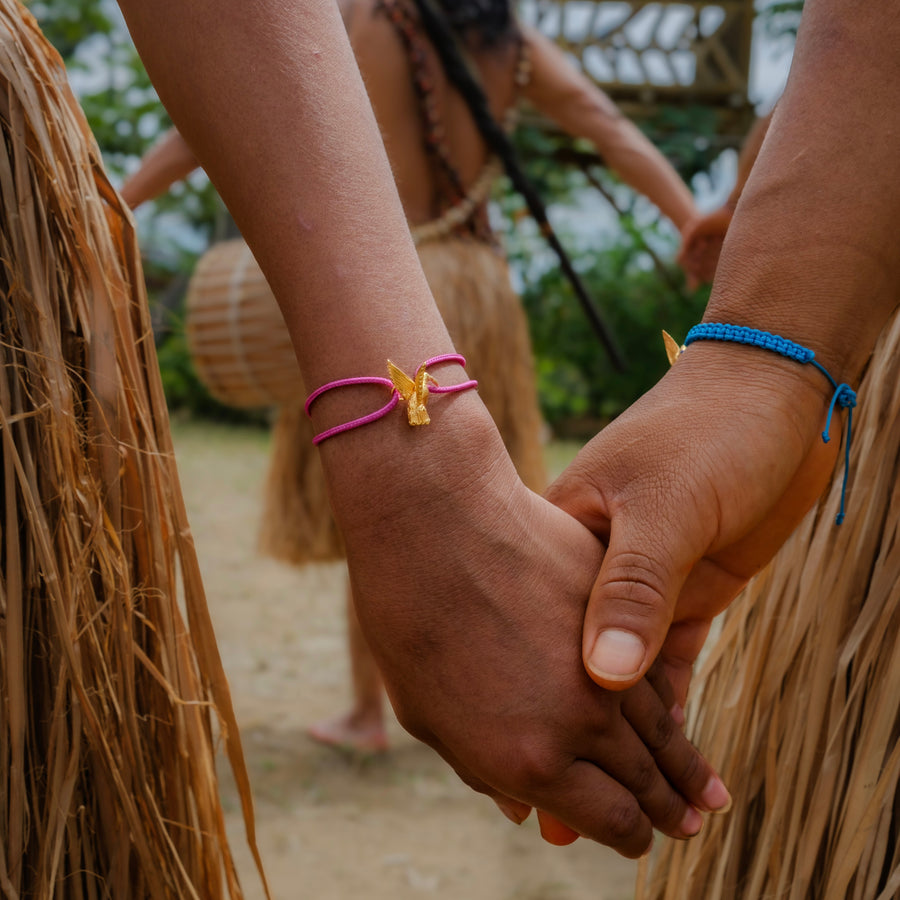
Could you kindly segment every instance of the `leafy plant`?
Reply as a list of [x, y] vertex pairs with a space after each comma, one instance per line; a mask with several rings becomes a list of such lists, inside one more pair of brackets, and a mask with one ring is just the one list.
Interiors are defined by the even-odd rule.
[[[508, 235], [511, 264], [522, 280], [522, 299], [528, 313], [537, 363], [538, 386], [543, 412], [549, 423], [559, 431], [570, 432], [574, 421], [583, 420], [589, 433], [621, 412], [657, 381], [668, 367], [660, 333], [664, 328], [680, 339], [702, 314], [708, 295], [708, 287], [691, 293], [686, 290], [680, 268], [668, 261], [659, 269], [645, 246], [646, 227], [639, 229], [626, 217], [624, 230], [605, 247], [586, 247], [580, 239], [577, 255], [580, 270], [626, 362], [626, 372], [616, 371], [598, 340], [572, 290], [552, 261], [537, 271], [532, 260], [546, 255], [535, 244], [541, 238], [520, 228]], [[568, 243], [576, 244], [575, 236], [567, 235]]]
[[[626, 362], [626, 372], [616, 371], [552, 253], [528, 216], [521, 197], [501, 189], [496, 198], [509, 259], [529, 318], [536, 361], [540, 399], [545, 418], [559, 433], [582, 427], [587, 435], [621, 412], [660, 378], [668, 365], [661, 338], [662, 328], [681, 338], [701, 316], [710, 290], [687, 291], [682, 271], [673, 260], [677, 242], [671, 227], [660, 223], [658, 211], [599, 165], [588, 145], [539, 132], [524, 131], [517, 146], [539, 191], [553, 202], [551, 219]], [[696, 128], [682, 127], [687, 137], [681, 137], [676, 126], [684, 111], [673, 111], [669, 124], [673, 146], [663, 149], [686, 167], [685, 178], [702, 163], [696, 151], [698, 134], [713, 121], [704, 115]]]

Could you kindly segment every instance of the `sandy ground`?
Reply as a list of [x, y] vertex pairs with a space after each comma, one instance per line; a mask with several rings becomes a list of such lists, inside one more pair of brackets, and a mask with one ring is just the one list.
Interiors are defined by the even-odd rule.
[[[343, 615], [344, 570], [341, 564], [296, 569], [261, 557], [255, 552], [261, 489], [267, 463], [268, 435], [260, 431], [175, 422], [173, 430], [181, 478], [219, 644], [230, 681], [254, 792], [259, 845], [274, 898], [401, 900], [625, 900], [633, 897], [635, 864], [598, 845], [581, 840], [564, 849], [542, 843], [534, 820], [517, 828], [500, 815], [490, 801], [470, 791], [434, 752], [409, 737], [392, 718], [390, 725], [391, 750], [385, 757], [360, 763], [313, 742], [304, 733], [308, 724], [346, 708], [349, 694]], [[222, 787], [232, 844], [248, 900], [264, 897], [245, 839], [236, 792], [223, 761]]]

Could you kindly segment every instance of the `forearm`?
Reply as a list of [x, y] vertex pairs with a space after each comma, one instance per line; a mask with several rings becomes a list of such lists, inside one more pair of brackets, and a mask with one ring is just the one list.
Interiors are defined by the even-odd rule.
[[122, 0], [121, 5], [147, 69], [174, 121], [218, 189], [263, 268], [284, 313], [307, 384], [311, 386], [351, 374], [381, 373], [388, 352], [405, 365], [451, 348], [419, 268], [384, 150], [336, 5], [329, 2], [284, 4], [269, 0], [247, 4], [238, 0], [199, 0], [188, 5], [170, 0]]
[[197, 160], [190, 148], [178, 132], [173, 128], [163, 136], [161, 141], [151, 148], [144, 157], [139, 168], [125, 181], [120, 192], [131, 209], [166, 192], [173, 184], [186, 178], [198, 165]]
[[698, 214], [690, 190], [670, 163], [633, 123], [622, 117], [614, 135], [601, 150], [605, 163], [622, 178], [625, 183], [647, 198], [681, 231], [688, 222]]
[[[223, 197], [274, 290], [296, 349], [305, 384], [311, 389], [336, 379], [360, 375], [385, 375], [388, 357], [411, 374], [424, 359], [453, 349], [425, 282], [395, 188], [383, 145], [336, 6], [329, 2], [287, 4], [269, 0], [199, 0], [193, 2], [121, 0], [139, 51], [170, 115]], [[384, 495], [390, 476], [384, 467], [411, 452], [419, 453], [418, 465], [444, 464], [436, 425], [418, 430], [415, 452], [409, 445], [413, 432], [398, 411], [388, 419], [328, 441], [322, 447], [338, 517], [345, 528], [360, 518], [353, 499]], [[327, 393], [312, 408], [317, 431], [383, 406], [388, 396], [376, 388], [360, 387]], [[474, 394], [434, 399], [435, 418], [452, 411], [457, 429], [464, 430], [486, 415]], [[448, 367], [438, 378], [456, 379], [462, 375]], [[449, 449], [449, 420], [442, 424]], [[466, 459], [457, 447], [457, 463]]]
[[635, 125], [623, 115], [608, 96], [600, 90], [581, 72], [574, 67], [555, 44], [535, 29], [522, 27], [531, 55], [533, 71], [531, 81], [525, 90], [525, 96], [541, 112], [571, 136], [587, 139], [594, 144], [606, 164], [634, 189], [649, 199], [681, 230], [687, 222], [697, 214], [690, 190], [669, 162]]
[[900, 172], [897, 167], [897, 137], [900, 133], [900, 62], [895, 49], [900, 38], [900, 4], [894, 0], [887, 7], [861, 7], [846, 0], [810, 0], [805, 11], [790, 78], [726, 239], [706, 319], [730, 321], [776, 332], [811, 347], [826, 367], [842, 380], [854, 380], [898, 299], [900, 256], [896, 249], [895, 225], [900, 203]]
[[772, 120], [774, 109], [766, 115], [757, 119], [752, 126], [743, 143], [739, 155], [735, 183], [725, 205], [733, 211], [735, 208], [757, 159], [764, 139]]

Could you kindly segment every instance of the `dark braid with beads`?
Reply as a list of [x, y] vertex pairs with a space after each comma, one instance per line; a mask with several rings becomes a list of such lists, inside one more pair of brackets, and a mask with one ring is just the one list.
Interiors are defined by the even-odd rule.
[[625, 365], [581, 278], [575, 270], [548, 219], [545, 205], [521, 167], [514, 147], [506, 133], [491, 113], [488, 102], [477, 76], [461, 50], [460, 41], [477, 35], [481, 47], [495, 45], [505, 37], [518, 35], [508, 0], [414, 0], [424, 28], [439, 57], [447, 77], [465, 100], [480, 132], [491, 151], [499, 157], [514, 187], [523, 197], [542, 234], [557, 255], [563, 272], [572, 285], [587, 315], [617, 370], [624, 371]]

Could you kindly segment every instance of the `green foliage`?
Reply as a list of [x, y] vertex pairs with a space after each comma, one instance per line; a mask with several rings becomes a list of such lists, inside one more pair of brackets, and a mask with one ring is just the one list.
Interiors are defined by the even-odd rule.
[[722, 150], [721, 143], [717, 137], [718, 119], [716, 111], [708, 106], [693, 105], [683, 107], [665, 106], [652, 116], [640, 123], [642, 129], [688, 183], [698, 173], [708, 171]]
[[[665, 106], [636, 123], [688, 183], [698, 172], [707, 172], [722, 150], [722, 143], [717, 136], [718, 113], [710, 106], [692, 105], [688, 106]], [[594, 167], [603, 165], [593, 145], [586, 140], [576, 139], [533, 123], [525, 123], [516, 130], [513, 139], [518, 157], [523, 163], [527, 174], [542, 197], [558, 202], [573, 195], [572, 167], [587, 165], [589, 159], [595, 159]]]
[[67, 63], [74, 59], [79, 48], [87, 40], [95, 36], [109, 36], [115, 28], [108, 10], [104, 10], [103, 5], [95, 0], [36, 0], [27, 4], [38, 21], [45, 36], [56, 49]]
[[[511, 266], [518, 279], [531, 329], [542, 409], [548, 422], [558, 431], [570, 429], [572, 421], [585, 420], [587, 433], [624, 410], [660, 378], [668, 366], [661, 336], [662, 328], [681, 338], [702, 315], [710, 289], [687, 292], [681, 268], [673, 261], [676, 245], [671, 228], [660, 225], [658, 212], [595, 161], [590, 163], [591, 146], [531, 127], [520, 129], [515, 142], [529, 177], [556, 214], [552, 221], [572, 221], [573, 213], [589, 201], [597, 224], [557, 225], [556, 230], [626, 361], [627, 372], [616, 372], [572, 288], [562, 274], [557, 259], [530, 220], [523, 200], [507, 188], [496, 194]], [[645, 125], [686, 179], [708, 167], [715, 155], [711, 149], [715, 117], [709, 110], [669, 110]]]
[[570, 149], [594, 151], [592, 146], [586, 142], [573, 141], [567, 137], [534, 124], [523, 124], [516, 129], [512, 137], [517, 156], [539, 196], [546, 201], [565, 202], [573, 198], [573, 187], [571, 165], [560, 164], [560, 157]]
[[663, 328], [680, 340], [700, 318], [708, 297], [708, 287], [689, 294], [680, 269], [670, 260], [657, 268], [645, 242], [648, 236], [655, 236], [660, 244], [667, 240], [656, 226], [638, 228], [631, 217], [625, 216], [621, 233], [613, 236], [605, 247], [587, 247], [570, 235], [560, 235], [565, 245], [577, 248], [578, 269], [626, 361], [627, 371], [616, 372], [590, 325], [576, 297], [552, 258], [548, 258], [539, 234], [522, 223], [512, 227], [506, 239], [512, 267], [522, 280], [522, 299], [529, 317], [538, 371], [538, 388], [543, 412], [549, 424], [559, 431], [569, 430], [573, 420], [586, 420], [588, 432], [622, 412], [663, 375], [668, 366], [660, 332]]
[[78, 91], [79, 99], [93, 133], [102, 151], [106, 168], [116, 176], [122, 176], [129, 160], [141, 156], [159, 132], [169, 126], [169, 120], [139, 59], [115, 4], [93, 0], [35, 0], [29, 7], [37, 19], [44, 34], [59, 52]]

